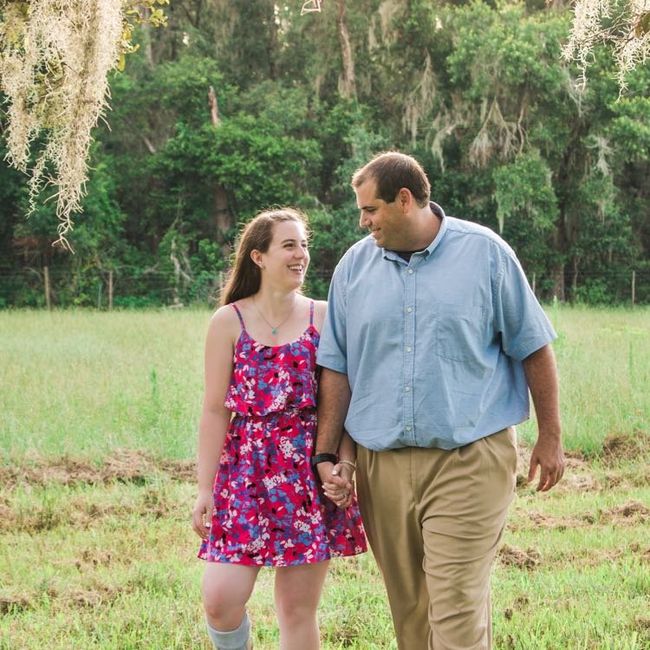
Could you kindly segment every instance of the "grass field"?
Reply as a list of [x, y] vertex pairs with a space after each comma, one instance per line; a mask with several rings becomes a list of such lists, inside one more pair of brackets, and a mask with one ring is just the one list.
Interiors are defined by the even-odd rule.
[[[0, 312], [0, 648], [207, 649], [198, 591], [201, 563], [194, 558], [198, 545], [188, 523], [194, 493], [192, 461], [200, 400], [203, 337], [209, 314], [197, 311], [152, 312]], [[570, 456], [564, 481], [548, 495], [538, 495], [521, 481], [494, 572], [493, 587], [495, 647], [507, 649], [584, 649], [649, 650], [650, 639], [650, 310], [595, 310], [551, 306], [548, 311], [560, 335], [556, 347], [561, 376], [563, 419]], [[383, 586], [370, 554], [332, 563], [320, 612], [323, 648], [395, 648]], [[251, 605], [256, 650], [278, 647], [272, 602], [272, 571], [263, 571]], [[525, 473], [527, 446], [534, 436], [534, 421], [519, 427], [522, 444], [520, 475]]]

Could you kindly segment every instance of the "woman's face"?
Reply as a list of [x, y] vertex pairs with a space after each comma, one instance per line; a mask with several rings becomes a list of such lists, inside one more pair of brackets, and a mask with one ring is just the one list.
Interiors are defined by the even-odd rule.
[[272, 239], [268, 250], [264, 253], [256, 252], [263, 268], [262, 272], [275, 284], [284, 285], [294, 288], [300, 287], [304, 281], [310, 259], [307, 238], [303, 224], [296, 221], [283, 221], [274, 225]]

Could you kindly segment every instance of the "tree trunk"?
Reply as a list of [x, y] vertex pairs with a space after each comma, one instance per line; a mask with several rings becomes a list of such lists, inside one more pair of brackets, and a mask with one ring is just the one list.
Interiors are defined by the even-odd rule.
[[564, 271], [565, 273], [564, 263], [559, 262], [552, 268], [553, 288], [553, 297], [563, 303], [565, 299], [565, 280]]
[[[143, 50], [147, 64], [150, 69], [154, 69], [155, 63], [153, 53], [151, 30], [151, 24], [146, 20], [140, 25], [143, 35]], [[148, 19], [150, 12], [148, 8], [143, 8], [144, 17]]]
[[[229, 209], [228, 202], [228, 197], [225, 188], [220, 183], [216, 183], [213, 189], [213, 220], [216, 230], [216, 238], [225, 256], [228, 251], [226, 239], [228, 232], [233, 225], [233, 217]], [[211, 123], [215, 128], [219, 127], [220, 121], [216, 94], [214, 88], [210, 86], [208, 94], [208, 102], [210, 110]]]
[[576, 300], [578, 282], [579, 268], [579, 257], [574, 255], [572, 267], [571, 290], [570, 301], [573, 302]]
[[216, 184], [213, 190], [213, 208], [214, 222], [217, 232], [217, 240], [224, 252], [227, 248], [226, 241], [226, 237], [228, 232], [233, 225], [233, 218], [229, 209], [227, 193], [224, 187], [220, 184]]
[[339, 91], [342, 97], [349, 99], [356, 98], [356, 87], [354, 63], [348, 28], [347, 29], [345, 0], [337, 0], [337, 22], [343, 69], [339, 82]]

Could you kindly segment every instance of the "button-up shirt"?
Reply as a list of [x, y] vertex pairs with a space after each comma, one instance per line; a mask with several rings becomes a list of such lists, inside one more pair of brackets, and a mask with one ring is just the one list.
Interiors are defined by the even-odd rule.
[[318, 365], [347, 375], [351, 390], [351, 400], [344, 424], [354, 440], [372, 451], [412, 446], [452, 449], [467, 444], [525, 420], [529, 414], [529, 398], [522, 360], [554, 339], [556, 333], [534, 295], [513, 250], [494, 232], [477, 224], [446, 216], [438, 204], [431, 203], [431, 209], [442, 222], [437, 236], [425, 250], [413, 254], [408, 262], [395, 252], [378, 247], [370, 235], [351, 247], [337, 265], [330, 286], [327, 315], [318, 350]]

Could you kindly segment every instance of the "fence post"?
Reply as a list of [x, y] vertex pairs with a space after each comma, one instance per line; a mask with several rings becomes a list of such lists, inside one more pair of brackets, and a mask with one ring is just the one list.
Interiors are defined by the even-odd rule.
[[48, 266], [43, 266], [44, 276], [44, 285], [46, 304], [47, 309], [51, 311], [51, 292], [50, 283], [49, 270]]
[[224, 290], [225, 284], [225, 275], [223, 271], [219, 271], [218, 279], [219, 291], [219, 300], [220, 300]]
[[108, 282], [108, 310], [112, 312], [113, 304], [113, 271], [109, 269]]
[[631, 294], [632, 306], [636, 305], [635, 304], [635, 293], [636, 277], [636, 273], [634, 269], [632, 272], [631, 290]]

